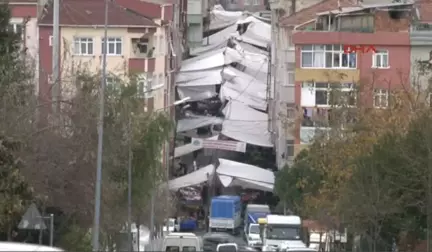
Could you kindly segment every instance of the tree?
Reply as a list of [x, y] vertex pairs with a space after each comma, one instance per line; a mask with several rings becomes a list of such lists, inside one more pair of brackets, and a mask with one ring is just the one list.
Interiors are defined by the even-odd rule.
[[292, 167], [285, 167], [276, 173], [275, 187], [274, 191], [281, 201], [294, 212], [306, 215], [304, 200], [317, 192], [321, 181], [320, 176], [317, 171], [312, 168], [308, 158], [309, 152], [307, 149], [298, 154]]
[[[331, 104], [327, 113], [318, 113], [306, 122], [312, 126], [324, 128], [308, 148], [307, 166], [302, 172], [286, 171], [277, 179], [281, 185], [276, 185], [276, 190], [285, 201], [300, 202], [295, 212], [323, 222], [331, 220], [335, 226], [342, 224], [350, 227], [350, 231], [368, 237], [372, 246], [368, 249], [375, 250], [384, 244], [388, 248], [394, 238], [403, 233], [419, 237], [428, 209], [432, 209], [432, 205], [425, 207], [432, 199], [425, 203], [428, 181], [428, 170], [432, 163], [428, 159], [431, 150], [429, 140], [431, 136], [426, 126], [432, 123], [429, 119], [431, 111], [425, 99], [429, 89], [415, 85], [404, 85], [400, 88], [391, 90], [389, 105], [386, 109], [374, 109], [359, 103], [355, 108], [350, 101], [352, 95], [340, 91], [341, 84], [335, 83], [330, 91], [329, 98]], [[357, 101], [370, 97], [375, 83], [364, 83], [355, 93]], [[312, 192], [304, 193], [296, 185], [303, 184], [314, 185]], [[304, 174], [310, 170], [319, 176], [318, 183], [316, 177]], [[296, 160], [292, 169], [304, 161]], [[296, 177], [294, 182], [289, 176]], [[302, 118], [304, 124], [306, 118]]]
[[2, 233], [6, 234], [8, 240], [10, 240], [12, 231], [18, 223], [20, 217], [22, 212], [30, 201], [34, 199], [32, 188], [29, 186], [22, 173], [23, 164], [16, 154], [23, 144], [16, 136], [17, 129], [27, 128], [28, 124], [21, 124], [15, 125], [16, 119], [14, 114], [25, 106], [33, 101], [32, 96], [32, 88], [29, 84], [28, 79], [30, 74], [26, 67], [26, 63], [22, 57], [21, 50], [21, 36], [8, 29], [11, 14], [7, 4], [1, 2], [0, 7], [0, 99], [0, 175], [0, 225]]
[[[2, 177], [0, 184], [2, 196], [0, 200], [0, 226], [10, 234], [11, 228], [17, 224], [24, 209], [31, 201], [37, 201], [39, 196], [46, 199], [45, 205], [57, 210], [62, 216], [56, 219], [65, 221], [55, 228], [61, 233], [73, 234], [84, 230], [83, 240], [92, 224], [97, 142], [98, 134], [96, 126], [98, 121], [100, 73], [91, 73], [78, 65], [62, 72], [63, 92], [59, 107], [55, 114], [40, 113], [50, 110], [52, 103], [48, 101], [40, 101], [34, 92], [34, 74], [36, 70], [28, 64], [28, 56], [22, 52], [21, 36], [8, 30], [10, 14], [7, 4], [0, 4], [0, 109], [0, 165]], [[104, 142], [102, 204], [103, 231], [108, 237], [119, 231], [126, 221], [128, 148], [130, 145], [133, 153], [132, 165], [133, 171], [133, 209], [136, 216], [143, 216], [143, 211], [148, 205], [149, 192], [165, 180], [164, 173], [161, 168], [161, 156], [163, 145], [172, 129], [172, 121], [164, 113], [144, 111], [145, 99], [138, 89], [132, 76], [116, 76], [118, 81], [116, 88], [106, 87], [106, 108]], [[68, 249], [79, 251], [80, 247], [73, 247], [69, 242]]]
[[0, 136], [0, 224], [1, 230], [5, 230], [8, 240], [10, 240], [12, 231], [18, 223], [17, 221], [21, 216], [22, 211], [24, 211], [26, 206], [33, 198], [33, 192], [23, 177], [20, 170], [21, 162], [13, 153], [18, 147], [18, 143], [14, 142], [14, 141], [3, 136]]

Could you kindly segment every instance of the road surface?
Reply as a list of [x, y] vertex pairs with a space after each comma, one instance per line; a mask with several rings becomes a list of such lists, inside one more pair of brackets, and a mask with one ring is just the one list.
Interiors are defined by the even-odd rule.
[[[151, 242], [150, 244], [145, 247], [145, 251], [162, 251], [162, 238], [158, 239], [156, 239]], [[236, 241], [234, 241], [238, 244], [244, 244], [245, 242], [241, 234], [236, 236]], [[203, 230], [194, 232], [196, 235], [201, 237], [207, 232]]]

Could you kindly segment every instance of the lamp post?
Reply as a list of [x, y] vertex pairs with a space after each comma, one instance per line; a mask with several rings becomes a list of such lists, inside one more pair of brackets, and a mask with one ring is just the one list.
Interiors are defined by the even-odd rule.
[[[95, 191], [94, 214], [94, 223], [92, 233], [92, 247], [95, 252], [99, 251], [99, 239], [100, 221], [101, 199], [102, 170], [103, 141], [104, 119], [104, 110], [105, 100], [104, 102], [106, 80], [107, 78], [107, 48], [103, 49], [102, 62], [102, 79], [100, 87], [100, 91], [99, 95], [100, 101], [99, 115], [98, 128], [98, 136], [97, 159], [96, 174]], [[107, 46], [106, 42], [108, 35], [108, 14], [109, 0], [105, 0], [104, 27], [104, 42], [103, 46]]]

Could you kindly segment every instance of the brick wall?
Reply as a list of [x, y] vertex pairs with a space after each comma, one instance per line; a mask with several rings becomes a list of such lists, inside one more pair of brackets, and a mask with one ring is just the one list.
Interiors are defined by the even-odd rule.
[[383, 31], [391, 32], [408, 31], [410, 26], [410, 15], [406, 12], [402, 14], [401, 18], [397, 19], [391, 17], [391, 12], [385, 11], [377, 11], [375, 14], [375, 30], [376, 32]]

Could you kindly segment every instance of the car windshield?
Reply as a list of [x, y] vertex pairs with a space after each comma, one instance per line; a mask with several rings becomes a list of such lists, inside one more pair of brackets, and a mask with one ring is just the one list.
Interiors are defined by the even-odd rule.
[[267, 229], [267, 237], [268, 239], [277, 240], [300, 240], [300, 228], [296, 226], [275, 225], [269, 225]]
[[258, 234], [260, 233], [260, 229], [258, 225], [251, 225], [249, 231], [250, 234]]

